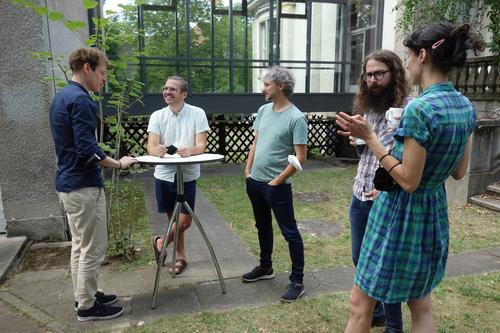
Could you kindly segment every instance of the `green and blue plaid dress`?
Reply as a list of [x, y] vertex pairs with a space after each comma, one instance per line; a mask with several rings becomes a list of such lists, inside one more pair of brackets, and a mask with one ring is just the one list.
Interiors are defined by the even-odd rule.
[[354, 281], [368, 296], [385, 303], [403, 302], [424, 297], [441, 282], [444, 274], [448, 252], [449, 230], [447, 204], [444, 182], [457, 167], [465, 149], [467, 141], [475, 126], [475, 111], [469, 100], [454, 89], [451, 83], [438, 83], [429, 87], [406, 107], [400, 126], [395, 134], [395, 146], [392, 153], [399, 161], [403, 157], [403, 143], [406, 136], [413, 138], [426, 149], [426, 160], [421, 181], [417, 190], [410, 194], [399, 188], [392, 192], [381, 192], [371, 209]]

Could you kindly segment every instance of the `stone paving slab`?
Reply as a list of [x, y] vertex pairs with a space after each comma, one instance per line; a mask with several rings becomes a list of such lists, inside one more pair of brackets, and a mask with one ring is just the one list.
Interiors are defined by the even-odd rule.
[[26, 236], [13, 237], [7, 238], [5, 234], [1, 234], [0, 237], [0, 284], [5, 279], [18, 258], [25, 249], [28, 244], [28, 240]]
[[2, 326], [5, 327], [7, 322], [11, 332], [22, 333], [40, 333], [48, 331], [39, 327], [37, 322], [23, 318], [22, 318], [4, 304], [0, 302], [0, 323], [2, 323]]
[[474, 251], [469, 251], [456, 254], [450, 255], [448, 259], [445, 273], [445, 277], [449, 277], [465, 275], [472, 275], [477, 274], [480, 272], [486, 272], [498, 270], [500, 269], [500, 256], [494, 254], [500, 252], [500, 247], [496, 248]]
[[[120, 298], [119, 304], [127, 307], [124, 316], [110, 321], [83, 323], [76, 322], [71, 295], [64, 291], [57, 292], [55, 286], [59, 285], [70, 292], [71, 284], [69, 275], [62, 270], [20, 273], [6, 284], [6, 290], [0, 293], [0, 299], [7, 303], [11, 303], [13, 299], [19, 299], [14, 305], [24, 304], [20, 311], [28, 314], [40, 312], [63, 327], [50, 327], [52, 331], [85, 331], [99, 329], [119, 330], [128, 326], [161, 318], [196, 313], [207, 310], [223, 310], [259, 306], [271, 303], [277, 303], [288, 282], [288, 273], [276, 274], [276, 279], [259, 281], [255, 283], [243, 283], [239, 277], [225, 280], [227, 290], [227, 294], [222, 294], [220, 285], [216, 279], [189, 284], [172, 285], [167, 277], [163, 277], [155, 310], [151, 310], [153, 268], [135, 272], [114, 272], [102, 277], [103, 285], [117, 292]], [[500, 270], [500, 259], [494, 254], [500, 252], [500, 247], [450, 255], [446, 276], [451, 277], [463, 275], [473, 275]], [[305, 297], [313, 297], [320, 294], [351, 290], [354, 270], [350, 268], [330, 268], [312, 272], [306, 272], [304, 280], [306, 289]], [[46, 317], [42, 316], [37, 321], [47, 322]], [[173, 280], [182, 280], [179, 277]]]

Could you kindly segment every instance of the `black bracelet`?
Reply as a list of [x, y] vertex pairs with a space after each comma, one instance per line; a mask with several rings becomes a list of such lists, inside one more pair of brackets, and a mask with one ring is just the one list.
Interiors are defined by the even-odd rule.
[[382, 160], [386, 157], [392, 154], [389, 153], [387, 153], [381, 157], [379, 161], [379, 163], [382, 163]]
[[120, 163], [119, 169], [122, 169], [122, 162], [121, 161], [117, 161]]
[[393, 169], [397, 166], [401, 164], [401, 162], [398, 162], [398, 163], [394, 165], [394, 166], [389, 169], [391, 170], [388, 170], [389, 175]]

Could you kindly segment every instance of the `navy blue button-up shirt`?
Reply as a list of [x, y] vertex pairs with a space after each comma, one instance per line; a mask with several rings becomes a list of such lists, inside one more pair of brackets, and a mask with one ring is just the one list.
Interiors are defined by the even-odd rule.
[[56, 176], [56, 191], [61, 192], [67, 192], [86, 187], [103, 187], [103, 182], [99, 165], [95, 162], [105, 159], [107, 155], [98, 147], [96, 136], [96, 130], [98, 115], [98, 107], [84, 87], [74, 81], [70, 81], [68, 86], [57, 93], [52, 102], [50, 113], [50, 122], [58, 164], [58, 168]]

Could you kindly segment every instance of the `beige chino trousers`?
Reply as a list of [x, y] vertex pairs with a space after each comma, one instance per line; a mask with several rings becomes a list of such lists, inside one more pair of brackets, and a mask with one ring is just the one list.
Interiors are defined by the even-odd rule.
[[64, 192], [58, 192], [59, 197], [67, 216], [72, 238], [71, 258], [70, 263], [75, 299], [78, 303], [78, 309], [85, 310], [90, 308], [94, 305], [95, 295], [98, 290], [98, 281], [99, 269], [105, 257], [107, 248], [108, 236], [107, 238], [106, 205], [105, 194], [104, 189], [95, 187], [87, 187], [66, 193]]

